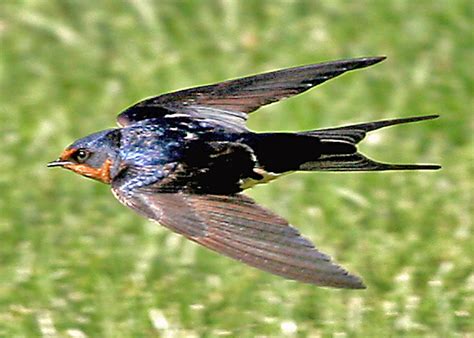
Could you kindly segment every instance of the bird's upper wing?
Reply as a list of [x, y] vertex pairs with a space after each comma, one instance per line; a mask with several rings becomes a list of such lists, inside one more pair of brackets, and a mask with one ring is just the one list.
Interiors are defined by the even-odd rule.
[[332, 263], [330, 257], [318, 251], [311, 242], [301, 236], [297, 230], [289, 225], [287, 221], [268, 210], [257, 205], [251, 198], [238, 194], [229, 196], [219, 195], [199, 195], [179, 193], [152, 193], [138, 190], [130, 196], [123, 194], [120, 188], [113, 188], [114, 195], [124, 204], [144, 216], [210, 249], [265, 271], [291, 279], [323, 286], [342, 288], [364, 288], [365, 286], [359, 278], [350, 274], [342, 268]]
[[218, 121], [245, 124], [246, 114], [250, 113], [262, 106], [303, 92], [332, 78], [354, 69], [366, 67], [382, 61], [386, 57], [366, 57], [335, 61], [285, 69], [204, 86], [192, 88], [165, 94], [144, 100], [130, 107], [118, 115], [117, 121], [122, 127], [146, 119], [160, 117], [173, 114], [183, 114], [187, 116], [214, 119]]

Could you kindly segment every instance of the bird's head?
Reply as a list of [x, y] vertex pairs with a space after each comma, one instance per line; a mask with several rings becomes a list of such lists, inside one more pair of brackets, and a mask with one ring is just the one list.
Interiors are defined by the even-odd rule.
[[57, 160], [48, 163], [48, 167], [62, 167], [77, 173], [83, 176], [97, 180], [107, 184], [111, 182], [113, 172], [117, 168], [121, 134], [119, 129], [111, 129], [92, 134], [76, 141], [65, 149]]

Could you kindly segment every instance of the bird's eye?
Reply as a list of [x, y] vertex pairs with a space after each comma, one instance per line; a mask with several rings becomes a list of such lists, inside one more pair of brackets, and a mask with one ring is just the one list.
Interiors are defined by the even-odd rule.
[[84, 162], [89, 158], [90, 154], [90, 152], [84, 149], [79, 149], [73, 154], [72, 158], [79, 163], [83, 163]]

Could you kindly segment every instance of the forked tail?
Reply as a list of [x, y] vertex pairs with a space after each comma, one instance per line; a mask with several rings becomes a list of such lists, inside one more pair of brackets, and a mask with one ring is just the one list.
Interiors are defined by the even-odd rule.
[[320, 145], [319, 157], [299, 164], [298, 170], [309, 171], [373, 171], [396, 170], [435, 170], [440, 168], [440, 165], [424, 164], [395, 164], [383, 163], [372, 160], [359, 153], [355, 146], [365, 137], [368, 132], [389, 126], [438, 118], [438, 115], [424, 116], [395, 119], [378, 121], [334, 128], [324, 129], [298, 133], [298, 135], [305, 136], [310, 136], [319, 139]]

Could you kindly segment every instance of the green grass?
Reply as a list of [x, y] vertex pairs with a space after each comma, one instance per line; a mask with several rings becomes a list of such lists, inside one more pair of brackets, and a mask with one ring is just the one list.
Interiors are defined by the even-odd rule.
[[[474, 287], [472, 226], [473, 156], [473, 1], [239, 1], [99, 1], [5, 1], [0, 6], [0, 337], [69, 336], [73, 337], [206, 336], [322, 336], [326, 337], [439, 336], [472, 337]], [[158, 93], [273, 69], [333, 59], [380, 54], [389, 56], [387, 61], [369, 69], [348, 74], [299, 97], [266, 108], [251, 117], [250, 126], [256, 130], [302, 130], [384, 118], [438, 113], [443, 116], [438, 120], [384, 130], [363, 144], [363, 151], [377, 159], [399, 162], [442, 163], [443, 171], [430, 172], [342, 174], [294, 174], [248, 192], [262, 204], [282, 214], [339, 263], [363, 277], [369, 289], [362, 291], [334, 290], [283, 280], [209, 252], [132, 213], [114, 200], [107, 187], [64, 171], [46, 169], [45, 164], [58, 156], [63, 147], [82, 136], [114, 125], [115, 114], [135, 101]]]

